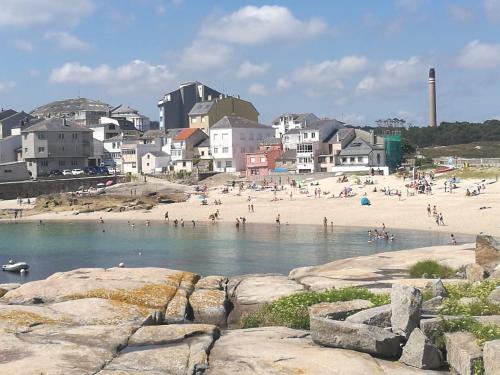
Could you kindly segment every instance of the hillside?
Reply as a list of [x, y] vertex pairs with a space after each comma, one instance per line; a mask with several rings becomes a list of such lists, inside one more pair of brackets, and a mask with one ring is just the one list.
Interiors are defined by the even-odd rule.
[[423, 155], [430, 158], [434, 158], [446, 156], [454, 156], [468, 158], [500, 158], [500, 141], [494, 141], [488, 142], [482, 141], [484, 142], [475, 142], [466, 144], [462, 144], [445, 146], [428, 147], [420, 149]]

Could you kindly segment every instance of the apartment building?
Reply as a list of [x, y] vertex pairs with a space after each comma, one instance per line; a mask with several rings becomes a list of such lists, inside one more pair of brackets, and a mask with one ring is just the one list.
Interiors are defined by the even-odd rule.
[[276, 161], [283, 153], [283, 146], [279, 138], [272, 137], [266, 139], [259, 145], [259, 149], [255, 152], [246, 154], [246, 179], [250, 181], [259, 181], [265, 178], [276, 166]]
[[121, 104], [110, 111], [110, 117], [114, 119], [124, 120], [129, 122], [138, 130], [142, 132], [146, 132], [146, 131], [150, 130], [150, 121], [149, 117], [142, 115], [136, 110], [126, 105]]
[[312, 113], [306, 113], [298, 114], [290, 113], [286, 113], [279, 116], [272, 122], [272, 126], [275, 130], [275, 138], [282, 138], [284, 134], [294, 129], [300, 129], [306, 127], [310, 124], [319, 120], [317, 116]]

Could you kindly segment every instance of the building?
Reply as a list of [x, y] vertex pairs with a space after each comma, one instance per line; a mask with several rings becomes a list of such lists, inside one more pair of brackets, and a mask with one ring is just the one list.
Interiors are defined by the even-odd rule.
[[0, 183], [4, 182], [25, 181], [30, 179], [30, 175], [26, 167], [26, 163], [22, 161], [14, 161], [16, 162], [0, 163]]
[[207, 134], [209, 134], [209, 129], [223, 117], [227, 115], [235, 115], [256, 122], [258, 122], [259, 113], [251, 102], [243, 100], [238, 97], [228, 96], [221, 96], [221, 97], [206, 101], [196, 103], [189, 113], [189, 127], [201, 129]]
[[181, 130], [173, 135], [170, 142], [170, 152], [166, 152], [171, 155], [172, 162], [181, 161], [192, 160], [195, 156], [199, 156], [195, 153], [196, 146], [208, 138], [208, 136], [200, 129], [187, 128]]
[[283, 154], [283, 146], [279, 138], [272, 137], [264, 140], [259, 146], [258, 151], [246, 154], [246, 179], [251, 181], [262, 180], [276, 167], [276, 159]]
[[22, 146], [21, 135], [13, 135], [0, 139], [0, 163], [8, 163], [13, 162], [20, 161], [19, 152]]
[[43, 120], [21, 131], [22, 139], [22, 156], [27, 165], [28, 169], [31, 173], [32, 177], [36, 178], [44, 175], [48, 175], [51, 170], [57, 170], [83, 168], [87, 166], [89, 158], [93, 156], [93, 142], [92, 131], [88, 128], [78, 125], [74, 122], [66, 119], [53, 117], [48, 119]]
[[126, 105], [120, 105], [110, 110], [110, 117], [114, 119], [118, 119], [127, 121], [131, 123], [138, 130], [142, 132], [146, 132], [146, 131], [150, 130], [150, 121], [149, 117], [142, 115], [136, 110]]
[[196, 145], [195, 144], [194, 150], [194, 154], [198, 156], [200, 160], [210, 160], [212, 159], [211, 155], [210, 146], [210, 139], [206, 138]]
[[164, 95], [162, 99], [158, 103], [160, 129], [165, 130], [175, 128], [185, 128], [189, 127], [189, 118], [188, 114], [196, 103], [206, 101], [210, 101], [218, 97], [220, 97], [221, 93], [199, 82], [195, 81], [182, 84], [179, 88]]
[[123, 138], [121, 142], [121, 169], [123, 173], [127, 173], [138, 174], [143, 172], [142, 167], [142, 157], [149, 152], [157, 152], [161, 151], [161, 144], [152, 140], [133, 137], [129, 138]]
[[282, 138], [284, 134], [294, 129], [300, 129], [305, 127], [309, 124], [317, 121], [320, 119], [312, 113], [305, 113], [299, 114], [287, 113], [279, 116], [272, 122], [272, 126], [275, 130], [275, 138]]
[[284, 151], [284, 153], [276, 159], [275, 170], [278, 170], [282, 172], [296, 172], [297, 160], [297, 153], [295, 149], [289, 149], [291, 150]]
[[213, 170], [220, 172], [237, 172], [246, 170], [246, 153], [250, 153], [254, 152], [258, 149], [258, 145], [265, 139], [273, 136], [274, 131], [271, 127], [237, 116], [225, 116], [210, 128], [210, 138], [211, 152], [213, 160]]
[[31, 113], [32, 116], [39, 118], [48, 118], [55, 117], [71, 119], [76, 125], [83, 126], [88, 126], [99, 123], [100, 118], [107, 116], [112, 108], [110, 105], [99, 101], [85, 98], [74, 98], [59, 101], [55, 101], [34, 109]]
[[22, 127], [29, 126], [30, 122], [34, 123], [35, 117], [31, 116], [23, 111], [19, 112], [12, 110], [6, 110], [0, 112], [0, 139], [10, 136], [14, 134], [19, 134]]
[[146, 154], [142, 156], [142, 169], [143, 173], [150, 174], [161, 173], [166, 172], [170, 164], [171, 158], [168, 154], [162, 151], [151, 151], [146, 153]]

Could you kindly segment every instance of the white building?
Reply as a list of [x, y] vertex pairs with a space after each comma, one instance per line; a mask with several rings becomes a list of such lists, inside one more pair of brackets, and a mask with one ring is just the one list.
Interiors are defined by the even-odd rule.
[[162, 151], [151, 151], [142, 156], [142, 169], [143, 173], [150, 174], [161, 173], [166, 172], [169, 166], [171, 159], [170, 155]]
[[139, 114], [138, 110], [133, 109], [126, 105], [119, 105], [111, 110], [111, 118], [118, 119], [123, 119], [132, 123], [134, 127], [140, 131], [145, 132], [150, 130], [150, 121], [149, 117]]
[[254, 152], [258, 149], [258, 145], [265, 139], [274, 135], [274, 129], [268, 126], [236, 116], [225, 116], [210, 128], [210, 143], [211, 153], [214, 161], [213, 170], [220, 172], [233, 172], [244, 171], [246, 167], [246, 161], [245, 154]]
[[300, 129], [306, 127], [310, 124], [319, 120], [317, 116], [312, 113], [294, 114], [290, 113], [286, 113], [279, 116], [272, 122], [272, 126], [275, 130], [275, 138], [282, 138], [284, 134], [294, 129]]

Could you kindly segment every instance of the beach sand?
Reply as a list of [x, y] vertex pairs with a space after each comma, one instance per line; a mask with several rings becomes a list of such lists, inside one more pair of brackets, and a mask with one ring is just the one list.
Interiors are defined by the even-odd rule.
[[[100, 216], [105, 220], [130, 220], [138, 223], [148, 220], [164, 220], [164, 214], [168, 211], [171, 223], [174, 219], [189, 221], [208, 221], [210, 215], [218, 209], [220, 213], [219, 221], [234, 222], [236, 218], [245, 217], [248, 223], [266, 223], [276, 226], [275, 219], [280, 213], [281, 225], [292, 224], [302, 224], [323, 225], [323, 217], [327, 218], [328, 225], [362, 227], [369, 229], [382, 228], [383, 222], [390, 233], [390, 228], [427, 230], [468, 234], [485, 233], [500, 237], [500, 182], [488, 183], [479, 196], [465, 197], [466, 188], [479, 180], [463, 180], [452, 194], [444, 191], [444, 180], [437, 180], [433, 188], [432, 195], [420, 194], [409, 196], [402, 178], [395, 176], [374, 176], [375, 185], [358, 185], [354, 183], [355, 177], [350, 177], [348, 183], [337, 183], [337, 176], [319, 180], [319, 186], [309, 186], [311, 181], [305, 182], [310, 194], [301, 194], [298, 188], [290, 188], [284, 176], [285, 190], [276, 192], [243, 190], [240, 195], [238, 187], [230, 189], [229, 193], [222, 193], [222, 187], [211, 187], [208, 192], [208, 205], [202, 205], [198, 196], [194, 191], [188, 201], [174, 204], [161, 204], [146, 212], [129, 211], [121, 213], [93, 212], [75, 215], [74, 212], [52, 213], [45, 213], [27, 217], [26, 220], [64, 220], [68, 221], [89, 220], [98, 220]], [[438, 226], [433, 217], [427, 215], [427, 204], [436, 205], [438, 212], [443, 214], [445, 226]], [[337, 197], [344, 187], [351, 187], [356, 196], [347, 198], [329, 198], [333, 194]], [[379, 191], [385, 187], [401, 190], [402, 196], [389, 196]], [[330, 192], [320, 198], [314, 198], [314, 188], [321, 188], [322, 192]], [[371, 202], [371, 206], [362, 206], [359, 201], [365, 194]], [[15, 205], [15, 201], [1, 203], [4, 207]], [[253, 204], [254, 212], [248, 212], [248, 204]], [[221, 205], [214, 205], [214, 199], [223, 201]], [[379, 192], [372, 192], [375, 186]], [[366, 177], [359, 177], [363, 182]]]

